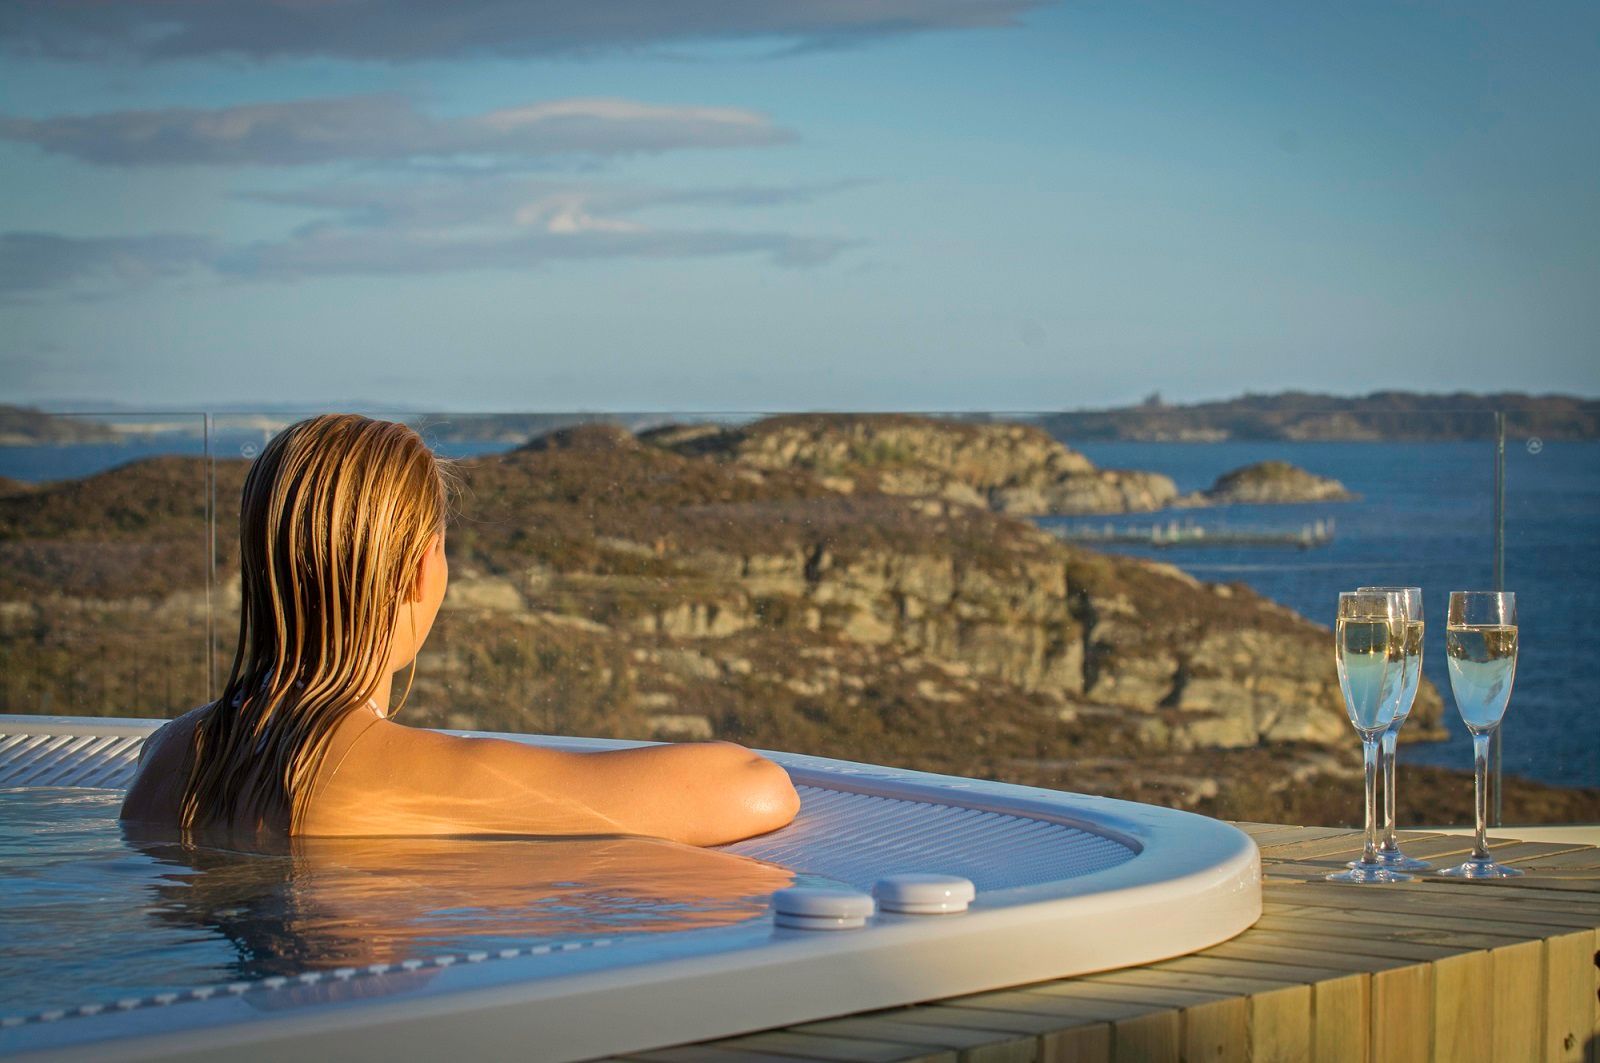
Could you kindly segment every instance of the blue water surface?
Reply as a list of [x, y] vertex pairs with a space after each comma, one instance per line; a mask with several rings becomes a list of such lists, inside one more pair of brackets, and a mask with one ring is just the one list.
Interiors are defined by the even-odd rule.
[[[1339, 480], [1362, 497], [1356, 502], [1277, 506], [1237, 506], [1109, 518], [1051, 518], [1046, 524], [1141, 527], [1173, 518], [1212, 527], [1298, 529], [1308, 522], [1332, 519], [1336, 531], [1332, 543], [1318, 549], [1117, 546], [1120, 552], [1161, 559], [1208, 581], [1240, 582], [1316, 621], [1330, 626], [1338, 592], [1369, 584], [1422, 586], [1428, 628], [1423, 667], [1446, 698], [1449, 741], [1409, 746], [1402, 757], [1413, 762], [1470, 768], [1470, 742], [1451, 702], [1442, 644], [1446, 603], [1450, 590], [1490, 589], [1493, 577], [1494, 447], [1490, 442], [1412, 443], [1088, 443], [1072, 444], [1100, 466], [1165, 472], [1185, 491], [1203, 489], [1224, 471], [1275, 458]], [[1600, 713], [1592, 707], [1600, 617], [1600, 442], [1529, 442], [1518, 439], [1508, 445], [1506, 464], [1505, 588], [1517, 593], [1521, 634], [1518, 672], [1504, 727], [1503, 763], [1505, 772], [1560, 785], [1600, 786]], [[1328, 668], [1334, 668], [1331, 635]]]
[[103, 789], [32, 787], [0, 790], [0, 1017], [21, 1017], [214, 986], [342, 969], [613, 939], [639, 934], [716, 928], [765, 918], [771, 891], [795, 884], [838, 885], [746, 858], [648, 838], [393, 838], [303, 839], [279, 852], [253, 852], [127, 836], [116, 820], [123, 793]]

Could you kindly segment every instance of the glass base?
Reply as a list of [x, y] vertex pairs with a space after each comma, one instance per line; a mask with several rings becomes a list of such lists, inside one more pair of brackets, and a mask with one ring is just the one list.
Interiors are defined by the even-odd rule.
[[[1393, 849], [1379, 848], [1376, 854], [1376, 863], [1384, 867], [1401, 871], [1430, 871], [1434, 865], [1427, 861], [1408, 857], [1397, 847]], [[1347, 866], [1356, 867], [1361, 861], [1352, 861]]]
[[1439, 871], [1438, 875], [1455, 878], [1468, 879], [1489, 879], [1515, 877], [1524, 874], [1521, 870], [1494, 862], [1488, 859], [1469, 859], [1460, 865]]
[[1347, 871], [1331, 873], [1325, 876], [1326, 880], [1332, 882], [1363, 884], [1380, 884], [1412, 881], [1413, 876], [1376, 863], [1357, 861], [1351, 863]]

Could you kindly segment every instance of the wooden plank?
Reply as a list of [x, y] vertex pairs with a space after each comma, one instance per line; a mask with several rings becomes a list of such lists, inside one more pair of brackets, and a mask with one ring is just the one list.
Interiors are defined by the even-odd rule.
[[1314, 919], [1325, 924], [1349, 924], [1367, 927], [1390, 928], [1397, 926], [1449, 932], [1458, 928], [1470, 928], [1485, 935], [1492, 935], [1512, 941], [1526, 941], [1566, 932], [1571, 928], [1544, 924], [1503, 922], [1497, 919], [1485, 919], [1472, 914], [1444, 914], [1406, 913], [1402, 923], [1391, 913], [1377, 912], [1360, 909], [1346, 909], [1320, 908], [1301, 910], [1308, 913], [1314, 912]]
[[1252, 977], [1195, 971], [1175, 970], [1158, 967], [1134, 967], [1095, 976], [1094, 980], [1119, 984], [1174, 988], [1243, 995], [1267, 992], [1303, 983], [1295, 979], [1274, 979], [1258, 975]]
[[[1047, 1053], [1058, 1056], [1073, 1045], [1085, 1042], [1075, 1031], [1082, 1029], [1099, 1030], [1099, 1034], [1086, 1038], [1090, 1044], [1103, 1042], [1109, 1054], [1112, 1037], [1111, 1026], [1106, 1022], [1027, 1012], [973, 1009], [942, 1005], [913, 1008], [908, 1018], [914, 1021], [943, 1026], [950, 1026], [988, 1031], [1003, 1030], [1010, 1034], [1027, 1035], [1020, 1038], [1012, 1037], [999, 1044], [981, 1046], [985, 1060], [1038, 1059]], [[980, 1046], [975, 1046], [964, 1051], [961, 1058], [964, 1062], [978, 1058], [973, 1054]]]
[[837, 1063], [956, 1063], [956, 1053], [949, 1051], [929, 1051], [926, 1047], [885, 1041], [871, 1041], [779, 1031], [770, 1031], [711, 1043], [716, 1047], [743, 1049], [796, 1059], [833, 1061]]
[[1544, 943], [1545, 953], [1546, 1023], [1544, 1045], [1544, 1059], [1565, 1063], [1584, 1063], [1588, 1050], [1588, 1042], [1594, 1035], [1594, 995], [1597, 989], [1595, 974], [1595, 930], [1547, 938]]
[[1419, 1061], [1429, 1059], [1432, 1039], [1432, 965], [1419, 964], [1373, 974], [1371, 982], [1371, 1041], [1370, 1058], [1376, 1063], [1392, 1061]]
[[1407, 967], [1414, 961], [1375, 955], [1338, 955], [1330, 953], [1311, 953], [1302, 948], [1253, 943], [1237, 939], [1207, 951], [1201, 955], [1232, 959], [1259, 960], [1293, 966], [1297, 965], [1324, 968], [1332, 974], [1373, 973]]
[[[1341, 835], [1328, 835], [1322, 837], [1263, 847], [1263, 859], [1287, 862], [1352, 859], [1360, 855], [1363, 850], [1364, 840], [1360, 832], [1348, 832]], [[1430, 855], [1471, 851], [1472, 840], [1440, 835], [1430, 835], [1405, 841], [1402, 846], [1406, 853], [1426, 859], [1434, 858]]]
[[1364, 975], [1349, 975], [1344, 977], [1319, 982], [1313, 986], [1312, 1040], [1315, 1060], [1319, 1063], [1362, 1063], [1369, 1059], [1371, 1031], [1371, 979]]
[[1544, 982], [1544, 944], [1540, 939], [1494, 949], [1491, 954], [1494, 1006], [1492, 1039], [1493, 1059], [1510, 1060], [1535, 1057], [1543, 1041], [1543, 1022], [1546, 993]]
[[1589, 1039], [1589, 1063], [1600, 1063], [1600, 927], [1596, 927], [1592, 933], [1591, 952], [1593, 963], [1589, 970], [1589, 997], [1591, 1008], [1591, 1031]]
[[1480, 932], [1470, 919], [1457, 920], [1449, 927], [1416, 926], [1411, 919], [1371, 922], [1318, 916], [1264, 917], [1256, 926], [1262, 932], [1342, 937], [1356, 943], [1356, 947], [1375, 942], [1410, 943], [1445, 948], [1487, 949], [1528, 939], [1528, 934]]
[[953, 1027], [1032, 1037], [1058, 1029], [1064, 1024], [1061, 1017], [1026, 1012], [968, 1008], [941, 1003], [936, 1005], [921, 1006], [911, 1009], [903, 1016], [905, 1020], [939, 1027]]
[[1253, 1061], [1281, 1061], [1285, 1063], [1297, 1063], [1310, 1057], [1313, 1043], [1313, 990], [1307, 986], [1292, 986], [1257, 992], [1249, 997], [1248, 1057]]
[[1140, 1017], [1158, 1011], [1172, 1010], [1168, 1006], [1156, 1004], [1133, 1004], [1094, 1000], [1080, 1001], [1017, 989], [953, 998], [945, 1002], [951, 1005], [986, 1010], [1018, 1012], [1055, 1017], [1063, 1027]]
[[1220, 1019], [1228, 1036], [1215, 1043], [1237, 1047], [1248, 1043], [1252, 1060], [1300, 1060], [1309, 1056], [1311, 1040], [1312, 991], [1311, 986], [1293, 981], [1145, 967], [1106, 973], [1083, 981], [1158, 988], [1174, 988], [1227, 993], [1248, 1002], [1246, 1029], [1241, 1033], [1226, 1025], [1242, 1017], [1230, 1011], [1217, 1016], [1196, 1015], [1194, 1008], [1185, 1011], [1182, 1025], [1185, 1059], [1227, 1058], [1226, 1053], [1212, 1052], [1206, 1043], [1208, 1024]]
[[1562, 854], [1536, 858], [1520, 862], [1519, 865], [1525, 868], [1590, 870], [1600, 874], [1600, 847], [1584, 846]]
[[[1106, 1001], [1180, 1009], [1175, 1028], [1179, 1052], [1184, 1060], [1224, 1058], [1229, 1045], [1240, 1048], [1248, 1043], [1250, 1027], [1250, 999], [1220, 991], [1207, 991], [1170, 985], [1126, 984], [1095, 978], [1081, 978], [1035, 986], [1028, 990], [1088, 1003]], [[1117, 1023], [1114, 1034], [1115, 1059], [1130, 1058], [1129, 1053], [1154, 1051], [1174, 1037], [1174, 1023], [1167, 1018], [1149, 1016]]]
[[[1357, 858], [1363, 850], [1364, 840], [1358, 832], [1341, 837], [1336, 835], [1261, 847], [1263, 860], [1288, 863], [1307, 862], [1337, 862]], [[1415, 837], [1399, 842], [1407, 855], [1432, 861], [1446, 860], [1454, 855], [1464, 857], [1471, 852], [1473, 844], [1470, 836], [1429, 834]], [[1502, 851], [1523, 851], [1517, 847], [1540, 845], [1550, 843], [1526, 843], [1513, 838], [1488, 838], [1489, 849], [1498, 855]]]
[[[1433, 944], [1389, 939], [1373, 936], [1322, 934], [1311, 931], [1281, 930], [1251, 930], [1248, 935], [1250, 944], [1263, 944], [1302, 949], [1309, 953], [1348, 956], [1372, 956], [1424, 962], [1470, 950], [1467, 946], [1451, 944]], [[1493, 939], [1498, 943], [1505, 943], [1505, 939]]]
[[1182, 1059], [1186, 1061], [1225, 1060], [1238, 1057], [1241, 1048], [1249, 1043], [1251, 1011], [1249, 997], [1224, 997], [1208, 1002], [1196, 1004], [1183, 1008], [1180, 1019], [1180, 1030]]
[[1517, 863], [1524, 860], [1554, 857], [1561, 854], [1577, 851], [1587, 847], [1571, 844], [1547, 842], [1537, 842], [1515, 841], [1502, 846], [1491, 847], [1495, 860], [1502, 863]]
[[1211, 972], [1221, 975], [1245, 978], [1262, 978], [1287, 981], [1310, 985], [1333, 979], [1347, 977], [1348, 968], [1333, 969], [1311, 965], [1300, 965], [1290, 961], [1280, 962], [1218, 957], [1208, 951], [1164, 962], [1155, 969], [1180, 971]]
[[962, 1051], [958, 1056], [959, 1063], [1037, 1063], [1039, 1052], [1037, 1039], [1028, 1038], [1010, 1040], [977, 1046]]
[[1579, 910], [1592, 910], [1596, 899], [1600, 894], [1600, 882], [1596, 882], [1593, 871], [1586, 870], [1558, 871], [1540, 872], [1535, 876], [1531, 871], [1527, 878], [1511, 880], [1491, 880], [1482, 884], [1485, 893], [1494, 893], [1509, 888], [1537, 888], [1547, 900], [1562, 901]]
[[1588, 852], [1592, 854], [1595, 852], [1595, 846], [1586, 843], [1575, 841], [1550, 841], [1536, 842], [1524, 841], [1524, 844], [1537, 845], [1546, 847], [1550, 854], [1566, 854]]
[[1172, 1008], [1180, 1008], [1232, 998], [1228, 993], [1203, 991], [1181, 988], [1121, 985], [1107, 982], [1091, 982], [1086, 979], [1072, 979], [1028, 986], [1022, 991], [1082, 1001], [1090, 1000], [1116, 1002]]
[[1039, 1063], [1110, 1063], [1112, 1055], [1113, 1028], [1108, 1022], [1089, 1026], [1080, 1026], [1062, 1030], [1039, 1039]]
[[[1298, 966], [1289, 961], [1268, 962], [1257, 959], [1220, 958], [1209, 952], [1168, 961], [1147, 970], [1166, 970], [1215, 977], [1287, 979], [1301, 983], [1311, 992], [1310, 1037], [1312, 1050], [1318, 1063], [1360, 1063], [1367, 1059], [1369, 1040], [1369, 995], [1368, 976], [1363, 972], [1349, 973], [1349, 962], [1341, 963], [1339, 970], [1316, 966]], [[1277, 1038], [1263, 1038], [1263, 1051], [1270, 1048]]]
[[1313, 966], [1296, 966], [1289, 962], [1268, 962], [1257, 959], [1220, 958], [1209, 954], [1198, 954], [1165, 962], [1161, 968], [1222, 976], [1285, 978], [1304, 982], [1312, 993], [1310, 1035], [1313, 1052], [1318, 1063], [1362, 1063], [1368, 1058], [1370, 1021], [1369, 980], [1366, 974]]
[[1418, 912], [1428, 914], [1476, 914], [1505, 921], [1577, 928], [1594, 925], [1595, 916], [1591, 905], [1568, 903], [1551, 897], [1558, 891], [1532, 891], [1504, 892], [1476, 884], [1465, 887], [1465, 894], [1445, 888], [1420, 894], [1405, 886], [1357, 887], [1308, 882], [1291, 885], [1266, 886], [1263, 891], [1303, 905], [1348, 909], [1358, 903], [1348, 895], [1350, 889], [1362, 889], [1365, 894], [1358, 905], [1365, 910], [1395, 913]]
[[1468, 953], [1438, 960], [1433, 965], [1433, 997], [1434, 1059], [1440, 1063], [1494, 1063], [1493, 1019], [1495, 1010], [1492, 954], [1486, 951]]
[[723, 1048], [714, 1043], [689, 1045], [632, 1054], [622, 1058], [646, 1063], [794, 1063], [793, 1058], [767, 1053], [736, 1048]]
[[1358, 835], [1344, 828], [1312, 827], [1278, 827], [1247, 832], [1261, 849], [1264, 856], [1272, 849], [1279, 846], [1310, 843], [1337, 837], [1356, 837], [1354, 844], [1358, 847], [1362, 844]]
[[1114, 1063], [1149, 1063], [1155, 1061], [1178, 1060], [1181, 1048], [1181, 1026], [1178, 1011], [1165, 1011], [1120, 1021], [1113, 1025], [1112, 1046]]
[[869, 1016], [824, 1020], [786, 1028], [789, 1032], [821, 1034], [861, 1040], [880, 1040], [932, 1049], [964, 1049], [990, 1044], [1007, 1036], [999, 1032], [912, 1023], [900, 1019]]

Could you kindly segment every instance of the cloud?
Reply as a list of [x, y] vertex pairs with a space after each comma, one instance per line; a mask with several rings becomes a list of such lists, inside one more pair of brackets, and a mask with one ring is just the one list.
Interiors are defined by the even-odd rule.
[[126, 57], [155, 61], [236, 55], [254, 59], [325, 57], [399, 62], [469, 56], [523, 57], [588, 54], [649, 48], [663, 44], [744, 39], [773, 40], [797, 48], [827, 47], [925, 31], [1008, 25], [1042, 0], [596, 0], [120, 0], [115, 3], [67, 3], [60, 0], [10, 0], [0, 8], [0, 43], [17, 53], [63, 59]]
[[803, 200], [838, 186], [774, 188], [762, 187], [682, 189], [502, 178], [493, 180], [381, 184], [342, 183], [294, 192], [254, 194], [255, 200], [311, 210], [321, 214], [286, 240], [254, 244], [229, 254], [220, 265], [229, 274], [254, 277], [292, 277], [346, 273], [413, 274], [478, 269], [526, 269], [557, 259], [627, 258], [680, 258], [762, 253], [783, 266], [824, 264], [849, 246], [852, 241], [769, 232], [654, 227], [635, 216], [653, 209], [688, 206], [763, 206]]
[[701, 206], [757, 207], [809, 202], [820, 196], [859, 186], [853, 181], [809, 185], [666, 188], [660, 186], [500, 176], [493, 179], [372, 183], [346, 181], [290, 191], [240, 193], [240, 198], [333, 216], [342, 227], [428, 229], [488, 225], [501, 232], [510, 227], [545, 227], [554, 232], [568, 232], [583, 228], [620, 229], [639, 225], [622, 217], [650, 209]]
[[254, 104], [214, 109], [169, 108], [38, 119], [0, 117], [0, 138], [32, 143], [48, 151], [99, 164], [135, 166], [156, 164], [293, 165], [342, 161], [391, 161], [468, 156], [501, 160], [531, 160], [563, 156], [608, 156], [692, 148], [719, 148], [770, 145], [793, 138], [757, 112], [727, 107], [658, 106], [621, 99], [564, 99], [446, 119], [425, 114], [403, 96], [369, 95]]
[[813, 266], [829, 261], [849, 244], [844, 241], [801, 237], [779, 233], [720, 231], [661, 231], [638, 228], [607, 228], [587, 223], [571, 230], [552, 227], [500, 236], [459, 236], [443, 240], [423, 238], [413, 233], [337, 230], [312, 230], [287, 241], [261, 243], [231, 252], [217, 263], [224, 273], [255, 279], [285, 279], [337, 275], [419, 275], [478, 270], [527, 270], [555, 260], [614, 258], [689, 258], [765, 253], [776, 265]]
[[42, 233], [0, 233], [0, 298], [14, 301], [52, 291], [101, 294], [197, 271], [239, 281], [294, 280], [313, 277], [430, 275], [479, 270], [530, 270], [561, 260], [689, 258], [760, 255], [783, 267], [807, 267], [830, 262], [855, 241], [782, 232], [656, 226], [638, 216], [654, 210], [699, 206], [755, 207], [801, 201], [843, 186], [673, 189], [502, 178], [491, 180], [374, 185], [338, 184], [296, 192], [255, 194], [249, 198], [312, 212], [315, 216], [281, 239], [229, 245], [198, 237], [170, 234], [82, 239]]
[[0, 300], [16, 301], [48, 292], [66, 290], [80, 294], [125, 289], [209, 267], [217, 255], [217, 245], [204, 238], [180, 234], [153, 234], [125, 237], [74, 238], [45, 232], [0, 232]]

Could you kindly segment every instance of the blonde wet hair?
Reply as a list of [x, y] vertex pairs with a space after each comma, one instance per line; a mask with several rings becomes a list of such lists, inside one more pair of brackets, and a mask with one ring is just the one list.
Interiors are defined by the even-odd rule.
[[373, 698], [390, 657], [399, 605], [410, 598], [417, 570], [435, 535], [443, 533], [447, 510], [447, 470], [412, 428], [356, 415], [325, 415], [295, 423], [274, 437], [252, 464], [243, 487], [240, 517], [241, 610], [238, 647], [222, 696], [198, 722], [179, 810], [183, 829], [224, 826], [251, 831], [284, 827], [296, 834], [337, 726], [348, 712]]

